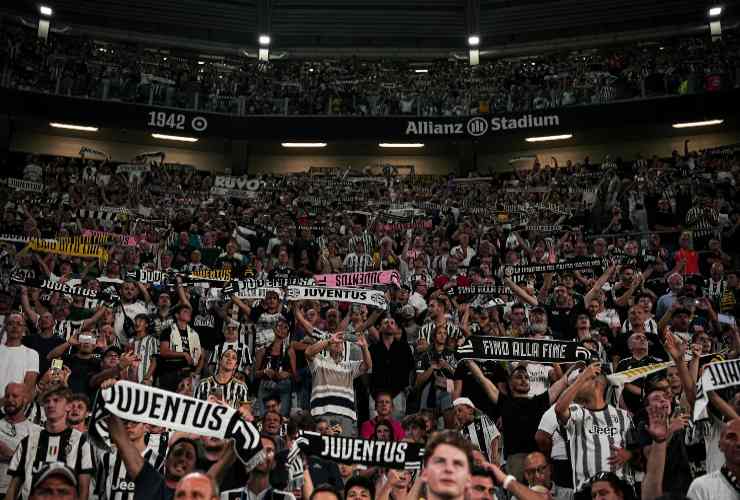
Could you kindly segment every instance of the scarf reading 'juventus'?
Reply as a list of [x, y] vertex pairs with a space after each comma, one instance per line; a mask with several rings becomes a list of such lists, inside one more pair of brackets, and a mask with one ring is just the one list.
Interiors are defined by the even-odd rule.
[[300, 300], [319, 300], [358, 303], [374, 306], [384, 310], [388, 307], [384, 292], [364, 289], [340, 288], [292, 286], [288, 288], [287, 299], [291, 301]]
[[236, 409], [182, 395], [172, 392], [127, 381], [118, 381], [113, 386], [99, 391], [94, 402], [89, 429], [90, 437], [96, 445], [104, 449], [109, 447], [109, 428], [105, 417], [111, 414], [123, 419], [166, 428], [170, 430], [223, 439], [233, 439], [235, 452], [248, 470], [263, 461], [263, 455], [259, 432], [251, 423], [245, 421]]
[[115, 303], [120, 300], [117, 294], [108, 292], [74, 286], [70, 286], [58, 281], [45, 280], [34, 280], [20, 274], [16, 274], [11, 277], [12, 281], [31, 287], [54, 292], [58, 292], [69, 295], [84, 297], [93, 300], [101, 300], [107, 303]]
[[7, 183], [8, 187], [17, 190], [29, 191], [34, 192], [43, 192], [45, 187], [43, 183], [12, 178], [8, 178]]
[[706, 365], [696, 389], [697, 393], [693, 416], [694, 420], [700, 420], [703, 411], [707, 406], [709, 401], [708, 396], [709, 392], [740, 385], [740, 359], [733, 359], [733, 360], [710, 363]]
[[351, 273], [331, 274], [315, 275], [314, 278], [316, 285], [334, 288], [339, 287], [368, 287], [379, 284], [394, 284], [400, 287], [400, 272], [393, 270], [387, 271], [376, 271]]
[[[421, 444], [404, 442], [369, 440], [339, 436], [328, 436], [313, 432], [302, 431], [298, 440], [298, 446], [304, 454], [318, 456], [324, 459], [336, 462], [350, 464], [356, 464], [373, 467], [383, 467], [397, 469], [420, 469], [423, 461], [424, 449]], [[293, 461], [299, 460], [300, 456], [292, 450], [289, 454]], [[289, 469], [298, 471], [298, 467], [293, 467], [289, 465]]]

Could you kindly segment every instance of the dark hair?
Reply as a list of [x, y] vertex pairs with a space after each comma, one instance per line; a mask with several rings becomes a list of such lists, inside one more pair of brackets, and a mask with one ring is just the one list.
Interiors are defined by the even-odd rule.
[[344, 486], [344, 497], [346, 498], [350, 489], [356, 486], [368, 490], [371, 499], [375, 499], [375, 487], [373, 483], [369, 478], [361, 476], [351, 476], [347, 481]]
[[624, 500], [635, 500], [635, 494], [631, 485], [612, 472], [600, 472], [590, 478], [588, 484], [588, 492], [590, 493], [592, 485], [596, 482], [608, 482], [615, 491], [621, 492]]
[[73, 395], [72, 391], [65, 385], [59, 384], [54, 384], [48, 389], [44, 393], [41, 398], [42, 405], [49, 397], [56, 395], [69, 401], [72, 399]]
[[478, 466], [473, 466], [471, 470], [471, 476], [486, 477], [491, 479], [494, 485], [498, 484], [495, 477], [491, 471], [482, 467]]
[[69, 400], [67, 401], [72, 402], [78, 401], [83, 402], [86, 406], [88, 410], [91, 408], [91, 403], [90, 399], [86, 394], [82, 393], [75, 393], [71, 395], [71, 397], [67, 399]]
[[424, 456], [424, 464], [426, 465], [438, 446], [443, 445], [448, 445], [456, 448], [463, 452], [466, 456], [468, 461], [468, 470], [472, 469], [474, 463], [473, 450], [470, 441], [466, 440], [459, 432], [450, 430], [445, 430], [440, 432], [434, 433], [428, 441], [426, 445]]
[[324, 492], [328, 492], [336, 496], [337, 500], [342, 500], [342, 496], [340, 492], [335, 488], [331, 485], [327, 483], [323, 483], [315, 487], [308, 500], [314, 500], [317, 494]]
[[394, 399], [390, 391], [384, 390], [378, 390], [378, 391], [374, 393], [373, 398], [375, 400], [377, 400], [379, 396], [385, 395], [389, 397], [391, 401], [391, 405], [393, 403], [393, 399]]
[[376, 421], [375, 426], [373, 433], [373, 438], [377, 440], [377, 431], [380, 426], [384, 426], [390, 429], [391, 437], [390, 441], [396, 441], [395, 432], [391, 423], [388, 419], [381, 419]]

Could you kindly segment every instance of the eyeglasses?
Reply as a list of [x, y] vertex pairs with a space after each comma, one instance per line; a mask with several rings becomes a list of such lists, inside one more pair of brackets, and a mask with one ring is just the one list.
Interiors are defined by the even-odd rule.
[[537, 474], [544, 475], [547, 471], [549, 466], [547, 465], [542, 465], [538, 467], [533, 469], [525, 469], [525, 474]]

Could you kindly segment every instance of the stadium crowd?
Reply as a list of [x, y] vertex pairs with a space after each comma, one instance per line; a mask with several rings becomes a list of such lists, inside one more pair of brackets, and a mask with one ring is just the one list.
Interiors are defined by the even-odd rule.
[[555, 52], [534, 56], [485, 60], [480, 65], [470, 66], [467, 60], [440, 60], [420, 65], [408, 61], [318, 60], [271, 60], [269, 64], [245, 57], [196, 55], [130, 43], [97, 40], [77, 35], [54, 34], [45, 42], [40, 40], [33, 29], [8, 23], [0, 27], [0, 83], [8, 87], [82, 97], [117, 100], [243, 115], [266, 114], [319, 114], [370, 116], [410, 114], [428, 116], [466, 116], [471, 114], [519, 112], [628, 99], [724, 90], [738, 86], [740, 69], [736, 31], [727, 29], [721, 41], [713, 42], [701, 37], [682, 37], [645, 44], [632, 44], [569, 52]]
[[[99, 158], [89, 149], [79, 158], [10, 155], [3, 168], [0, 273], [0, 395], [0, 492], [9, 500], [33, 498], [128, 499], [160, 498], [451, 499], [687, 498], [724, 500], [740, 496], [740, 412], [737, 314], [740, 303], [738, 263], [740, 156], [736, 147], [692, 152], [688, 142], [669, 158], [606, 159], [559, 166], [554, 158], [510, 173], [473, 178], [401, 176], [390, 165], [379, 175], [349, 171], [317, 175], [219, 177], [167, 163], [152, 153], [126, 165]], [[177, 417], [193, 425], [168, 429], [117, 404], [115, 394], [137, 390], [134, 407], [156, 387], [177, 398], [191, 396], [236, 414], [259, 431], [258, 464], [242, 465], [227, 438], [184, 409]], [[365, 446], [359, 439], [408, 445], [405, 458], [338, 458], [333, 446]], [[301, 448], [311, 431], [336, 440], [322, 451]], [[557, 363], [543, 355], [546, 344], [574, 350]], [[368, 282], [332, 301], [331, 285]], [[411, 446], [424, 445], [423, 468], [412, 467]]]

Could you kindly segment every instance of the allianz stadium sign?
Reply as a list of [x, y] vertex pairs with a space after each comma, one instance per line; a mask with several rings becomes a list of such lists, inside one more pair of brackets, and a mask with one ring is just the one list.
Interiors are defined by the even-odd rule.
[[477, 116], [459, 121], [439, 121], [431, 119], [417, 120], [408, 120], [405, 131], [405, 135], [410, 136], [466, 136], [479, 137], [491, 133], [514, 130], [555, 127], [560, 125], [560, 115], [537, 115], [527, 114], [519, 117], [489, 117]]

